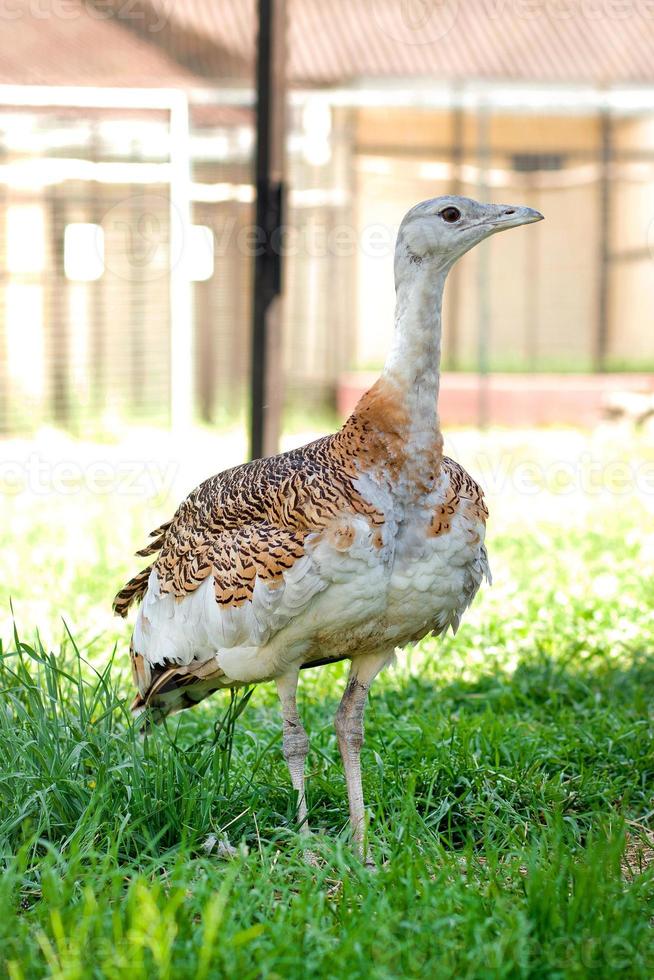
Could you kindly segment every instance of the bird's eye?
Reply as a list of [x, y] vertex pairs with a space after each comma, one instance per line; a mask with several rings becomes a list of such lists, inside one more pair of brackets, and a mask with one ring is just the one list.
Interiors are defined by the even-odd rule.
[[448, 223], [454, 223], [460, 219], [461, 215], [460, 211], [455, 207], [446, 207], [440, 213], [441, 217]]

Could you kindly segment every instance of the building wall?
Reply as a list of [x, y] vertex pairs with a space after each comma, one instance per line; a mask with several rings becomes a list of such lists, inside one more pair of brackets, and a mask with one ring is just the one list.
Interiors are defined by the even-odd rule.
[[654, 118], [645, 116], [616, 123], [612, 129], [615, 152], [626, 157], [615, 170], [610, 203], [612, 250], [615, 255], [611, 269], [609, 297], [610, 320], [609, 333], [609, 351], [617, 363], [631, 364], [654, 360]]
[[[460, 262], [447, 287], [445, 305], [445, 360], [464, 368], [477, 365], [481, 313], [480, 262], [487, 262], [487, 318], [491, 366], [497, 369], [589, 370], [595, 356], [600, 273], [601, 129], [598, 117], [490, 116], [486, 123], [486, 152], [481, 149], [481, 120], [468, 114], [459, 119], [461, 165], [453, 165], [456, 118], [453, 113], [365, 110], [357, 114], [356, 219], [359, 236], [376, 223], [384, 225], [389, 246], [373, 255], [363, 247], [358, 253], [358, 336], [353, 366], [377, 367], [391, 342], [393, 308], [392, 241], [403, 213], [417, 201], [453, 191], [498, 202], [525, 203], [544, 211], [545, 223], [495, 236]], [[646, 309], [651, 307], [653, 281], [650, 251], [643, 249], [648, 233], [654, 243], [654, 177], [651, 164], [641, 162], [638, 174], [621, 159], [614, 164], [609, 174], [614, 201], [610, 229], [610, 250], [639, 247], [644, 254], [638, 262], [612, 263], [610, 287], [609, 360], [644, 366], [654, 358], [654, 332], [647, 327]], [[616, 128], [616, 150], [651, 144], [654, 124], [643, 119]], [[532, 164], [538, 168], [531, 172], [521, 168]]]
[[286, 179], [288, 188], [286, 218], [289, 230], [283, 259], [284, 315], [283, 343], [286, 402], [292, 408], [312, 403], [324, 403], [333, 398], [336, 380], [349, 366], [356, 333], [353, 311], [356, 277], [356, 243], [352, 236], [352, 215], [354, 184], [351, 114], [347, 109], [328, 110], [323, 102], [321, 111], [306, 119], [297, 111], [293, 115]]

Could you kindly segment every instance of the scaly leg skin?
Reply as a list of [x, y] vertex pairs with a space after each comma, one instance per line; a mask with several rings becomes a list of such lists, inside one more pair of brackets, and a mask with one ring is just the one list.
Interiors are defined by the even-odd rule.
[[[303, 726], [297, 709], [296, 696], [299, 672], [295, 670], [284, 675], [276, 680], [277, 691], [281, 704], [283, 723], [283, 753], [286, 760], [293, 788], [297, 793], [298, 802], [297, 817], [300, 833], [308, 838], [310, 834], [308, 819], [305, 786], [305, 761], [308, 754], [309, 744], [307, 734]], [[309, 850], [305, 850], [305, 857], [310, 864], [317, 863], [315, 857]]]
[[392, 659], [392, 653], [386, 651], [382, 653], [365, 655], [353, 660], [346, 688], [335, 718], [335, 725], [339, 748], [344, 766], [349, 805], [351, 832], [357, 853], [367, 866], [374, 869], [375, 865], [367, 850], [364, 802], [363, 797], [360, 756], [364, 738], [363, 718], [368, 692], [372, 682], [379, 672]]

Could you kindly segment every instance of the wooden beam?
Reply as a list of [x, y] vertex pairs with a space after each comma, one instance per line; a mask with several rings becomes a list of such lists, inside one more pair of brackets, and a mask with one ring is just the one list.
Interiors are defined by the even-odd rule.
[[65, 428], [70, 422], [71, 407], [69, 381], [70, 358], [67, 295], [67, 282], [64, 275], [64, 232], [66, 221], [66, 203], [58, 187], [53, 187], [48, 194], [51, 261], [52, 266], [48, 293], [47, 317], [49, 340], [50, 376], [52, 415], [54, 422]]
[[607, 359], [609, 342], [610, 274], [611, 261], [610, 250], [611, 194], [612, 134], [612, 120], [608, 110], [604, 110], [600, 117], [600, 167], [599, 190], [599, 273], [597, 287], [597, 312], [594, 357], [594, 366], [596, 371], [601, 372], [607, 370]]
[[190, 279], [187, 249], [192, 225], [190, 128], [188, 100], [186, 94], [180, 90], [172, 102], [170, 110], [170, 183], [169, 187], [170, 209], [169, 265], [170, 341], [170, 408], [171, 428], [178, 435], [186, 436], [193, 422], [194, 408], [193, 285]]

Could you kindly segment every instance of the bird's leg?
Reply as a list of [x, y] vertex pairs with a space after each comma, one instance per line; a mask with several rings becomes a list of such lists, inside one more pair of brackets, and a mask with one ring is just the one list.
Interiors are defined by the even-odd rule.
[[368, 693], [371, 683], [382, 668], [390, 661], [392, 654], [384, 653], [365, 655], [353, 660], [347, 685], [335, 718], [335, 725], [339, 748], [344, 766], [349, 805], [351, 832], [357, 850], [362, 860], [374, 866], [373, 860], [368, 861], [366, 856], [365, 819], [360, 758], [364, 737], [363, 717]]
[[298, 806], [297, 815], [300, 833], [309, 834], [305, 788], [305, 777], [304, 768], [309, 746], [307, 735], [298, 714], [296, 698], [299, 671], [295, 670], [284, 675], [276, 680], [277, 691], [281, 704], [283, 723], [283, 751], [289, 771], [292, 784], [298, 795]]

